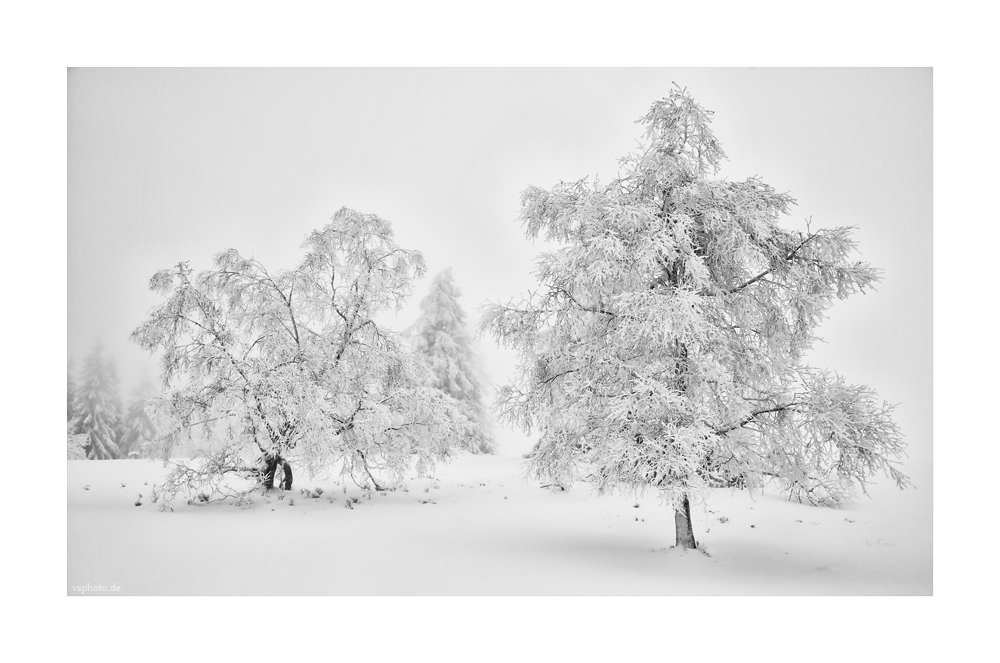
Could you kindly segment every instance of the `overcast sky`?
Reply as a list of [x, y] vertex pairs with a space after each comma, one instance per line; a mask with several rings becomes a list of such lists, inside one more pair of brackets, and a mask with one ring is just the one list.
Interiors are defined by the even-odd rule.
[[[931, 428], [932, 90], [931, 69], [481, 69], [152, 70], [72, 69], [69, 73], [68, 212], [68, 352], [77, 367], [98, 339], [117, 361], [126, 398], [144, 368], [154, 377], [157, 365], [126, 339], [158, 299], [146, 287], [153, 272], [188, 259], [196, 270], [209, 267], [212, 255], [231, 246], [275, 269], [294, 266], [302, 239], [344, 206], [391, 220], [401, 246], [423, 251], [429, 272], [395, 326], [400, 329], [412, 322], [433, 275], [451, 266], [471, 318], [485, 300], [504, 301], [533, 287], [532, 264], [541, 247], [527, 242], [516, 220], [521, 190], [589, 176], [609, 180], [617, 174], [617, 159], [633, 149], [642, 129], [634, 122], [677, 81], [714, 115], [713, 128], [730, 160], [719, 175], [734, 180], [754, 175], [799, 201], [786, 225], [799, 226], [810, 216], [814, 227], [855, 226], [863, 258], [885, 272], [878, 291], [836, 304], [820, 333], [826, 341], [809, 361], [876, 388], [884, 399], [900, 405], [898, 417], [912, 449], [908, 471], [929, 488]], [[503, 382], [514, 360], [482, 338], [479, 346], [492, 382]], [[504, 434], [505, 449], [518, 452], [526, 443], [521, 437]]]

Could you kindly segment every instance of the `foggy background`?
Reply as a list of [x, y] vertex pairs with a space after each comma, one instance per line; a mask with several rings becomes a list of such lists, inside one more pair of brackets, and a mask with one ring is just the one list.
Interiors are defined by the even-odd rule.
[[[451, 266], [472, 325], [484, 301], [505, 301], [535, 287], [533, 260], [544, 247], [527, 242], [516, 220], [524, 188], [596, 176], [607, 182], [618, 174], [617, 159], [634, 148], [643, 128], [634, 122], [677, 83], [714, 114], [713, 128], [730, 159], [718, 176], [736, 180], [755, 175], [799, 202], [783, 225], [800, 228], [810, 216], [814, 228], [852, 225], [864, 259], [884, 271], [877, 291], [837, 303], [819, 333], [825, 340], [808, 361], [875, 388], [884, 400], [900, 404], [897, 416], [911, 451], [905, 470], [929, 498], [931, 446], [931, 266], [932, 252], [931, 69], [70, 69], [68, 76], [68, 352], [76, 370], [98, 340], [117, 363], [124, 397], [144, 374], [156, 379], [157, 363], [127, 339], [159, 298], [146, 289], [153, 272], [188, 259], [196, 271], [209, 267], [216, 252], [232, 247], [275, 270], [296, 265], [302, 240], [344, 206], [390, 220], [401, 246], [423, 251], [429, 269], [403, 313], [386, 322], [399, 331], [414, 321], [433, 275]], [[514, 357], [483, 336], [476, 345], [491, 383], [502, 383], [514, 369]], [[531, 445], [521, 433], [498, 428], [501, 452], [521, 453]]]

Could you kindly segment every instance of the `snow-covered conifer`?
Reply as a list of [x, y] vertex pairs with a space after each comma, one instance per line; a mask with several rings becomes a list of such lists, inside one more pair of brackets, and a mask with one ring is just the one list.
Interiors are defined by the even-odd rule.
[[75, 400], [76, 415], [78, 420], [77, 432], [87, 436], [87, 459], [112, 459], [120, 456], [119, 446], [122, 420], [122, 408], [118, 390], [117, 373], [113, 358], [104, 356], [102, 347], [98, 342], [84, 363]]
[[76, 432], [78, 427], [78, 420], [75, 418], [67, 421], [67, 456], [69, 460], [83, 460], [87, 458], [87, 447], [88, 435]]
[[420, 472], [465, 436], [468, 426], [453, 400], [428, 385], [428, 369], [396, 334], [374, 321], [378, 313], [399, 309], [412, 292], [412, 281], [425, 271], [422, 254], [396, 246], [390, 224], [382, 218], [342, 208], [327, 226], [310, 234], [303, 244], [304, 256], [294, 269], [271, 272], [256, 259], [244, 257], [232, 248], [215, 256], [215, 267], [196, 276], [186, 262], [153, 275], [149, 287], [166, 298], [131, 335], [146, 350], [160, 353], [165, 396], [155, 401], [173, 423], [172, 432], [164, 436], [158, 452], [166, 459], [180, 435], [197, 428], [214, 446], [202, 463], [177, 467], [165, 490], [203, 488], [221, 492], [225, 477], [246, 472], [252, 465], [263, 468], [257, 476], [269, 488], [283, 466], [288, 489], [291, 485], [289, 459], [312, 475], [336, 465], [357, 481], [377, 488], [402, 479], [415, 454]]
[[432, 385], [461, 403], [473, 425], [464, 446], [474, 453], [491, 453], [494, 447], [488, 414], [483, 404], [483, 388], [481, 375], [466, 322], [466, 317], [459, 300], [461, 294], [449, 267], [432, 280], [429, 293], [420, 303], [421, 314], [410, 331], [411, 345], [424, 358], [432, 372]]
[[122, 442], [120, 446], [120, 452], [123, 457], [132, 457], [145, 455], [146, 446], [153, 442], [157, 436], [158, 430], [147, 409], [147, 402], [159, 395], [156, 388], [148, 378], [144, 376], [133, 391], [125, 413]]
[[71, 358], [68, 363], [67, 378], [67, 421], [73, 420], [76, 416], [75, 403], [77, 387], [75, 379], [73, 375], [73, 363]]
[[620, 177], [603, 186], [584, 180], [560, 184], [549, 190], [530, 186], [523, 194], [520, 218], [530, 239], [542, 237], [560, 246], [538, 260], [540, 290], [515, 303], [489, 306], [482, 325], [501, 342], [520, 351], [519, 373], [497, 398], [500, 415], [543, 434], [530, 460], [535, 471], [558, 481], [572, 480], [581, 470], [592, 475], [600, 490], [655, 488], [674, 510], [677, 546], [695, 547], [689, 501], [720, 481], [740, 481], [753, 488], [772, 478], [796, 498], [820, 504], [841, 502], [876, 472], [885, 471], [901, 488], [909, 482], [892, 463], [903, 453], [903, 443], [888, 406], [866, 387], [846, 384], [839, 376], [804, 365], [801, 360], [832, 302], [871, 287], [879, 276], [869, 264], [848, 260], [855, 247], [849, 227], [795, 232], [776, 224], [795, 201], [756, 178], [743, 181], [713, 179], [726, 155], [709, 127], [710, 115], [680, 88], [654, 104], [641, 122], [646, 126], [645, 143], [621, 161]]

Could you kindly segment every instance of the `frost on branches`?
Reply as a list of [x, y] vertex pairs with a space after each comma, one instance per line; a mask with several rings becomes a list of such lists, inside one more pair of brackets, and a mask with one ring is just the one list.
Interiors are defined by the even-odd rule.
[[291, 488], [290, 459], [311, 475], [338, 465], [357, 482], [377, 488], [401, 480], [416, 453], [418, 472], [447, 455], [448, 449], [466, 434], [466, 421], [455, 401], [428, 385], [427, 367], [392, 333], [375, 322], [377, 313], [398, 308], [411, 293], [411, 281], [425, 272], [422, 254], [396, 246], [390, 224], [381, 218], [343, 208], [325, 228], [313, 232], [302, 245], [305, 255], [294, 269], [271, 272], [258, 261], [230, 249], [215, 256], [215, 268], [195, 276], [185, 262], [154, 275], [149, 286], [166, 297], [131, 337], [147, 351], [160, 351], [164, 394], [158, 408], [175, 422], [171, 432], [161, 439], [159, 453], [166, 460], [179, 437], [196, 430], [211, 443], [206, 457], [176, 468], [162, 488], [166, 500], [179, 491], [244, 498], [248, 490], [261, 484], [270, 489], [284, 468], [283, 488]]
[[773, 479], [795, 499], [817, 504], [838, 504], [875, 473], [884, 472], [903, 488], [908, 482], [892, 463], [903, 454], [903, 443], [888, 406], [866, 387], [846, 384], [839, 376], [800, 363], [831, 303], [870, 287], [878, 278], [876, 269], [848, 258], [855, 248], [849, 228], [795, 232], [776, 225], [795, 201], [755, 178], [740, 182], [712, 179], [726, 155], [709, 128], [710, 115], [683, 90], [675, 90], [640, 119], [647, 129], [639, 150], [621, 160], [621, 177], [604, 186], [584, 180], [559, 184], [549, 191], [532, 186], [523, 193], [521, 217], [527, 236], [557, 242], [561, 247], [540, 257], [536, 274], [542, 287], [518, 303], [488, 305], [482, 327], [520, 354], [517, 378], [498, 392], [497, 405], [502, 416], [528, 429], [535, 426], [542, 434], [530, 461], [535, 473], [561, 482], [586, 475], [602, 490], [655, 488], [674, 509], [678, 546], [695, 547], [688, 501], [721, 484], [754, 487]]
[[459, 303], [460, 291], [454, 281], [451, 270], [447, 269], [433, 279], [429, 294], [420, 302], [421, 314], [410, 332], [412, 348], [427, 362], [432, 374], [432, 385], [458, 401], [470, 422], [469, 436], [462, 445], [474, 453], [492, 453], [494, 447], [488, 415], [483, 405], [483, 388], [464, 313]]

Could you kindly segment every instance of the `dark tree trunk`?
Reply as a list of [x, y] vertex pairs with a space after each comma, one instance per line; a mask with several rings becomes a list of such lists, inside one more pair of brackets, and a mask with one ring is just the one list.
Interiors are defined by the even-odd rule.
[[266, 490], [270, 490], [274, 488], [274, 483], [279, 465], [281, 466], [282, 472], [282, 476], [279, 487], [284, 490], [291, 490], [293, 477], [290, 464], [279, 456], [274, 456], [266, 455], [263, 460], [263, 465], [261, 469], [261, 481]]
[[[675, 547], [680, 547], [686, 549], [695, 549], [697, 545], [693, 532], [688, 494], [685, 493], [680, 504], [675, 505], [675, 534], [676, 538]], [[689, 357], [689, 350], [680, 337], [675, 337], [673, 344], [673, 354], [676, 359], [675, 376], [675, 383], [677, 391], [686, 398], [690, 382]], [[675, 289], [681, 286], [685, 276], [685, 264], [681, 259], [676, 259], [671, 263], [663, 265], [663, 270], [660, 276], [653, 284], [653, 288], [666, 284]], [[662, 218], [666, 218], [668, 212], [667, 206], [670, 201], [670, 190], [663, 190]]]
[[367, 463], [367, 459], [364, 453], [358, 448], [357, 453], [359, 454], [362, 461], [362, 465], [365, 471], [372, 483], [376, 491], [382, 492], [384, 489], [378, 482], [374, 476], [371, 472], [369, 467]]
[[675, 526], [676, 542], [675, 546], [687, 549], [695, 549], [697, 544], [694, 537], [691, 519], [690, 506], [688, 497], [685, 493], [682, 503], [675, 509]]
[[276, 457], [267, 455], [263, 458], [263, 466], [261, 472], [262, 482], [266, 490], [271, 490], [274, 486], [274, 480], [279, 459]]

